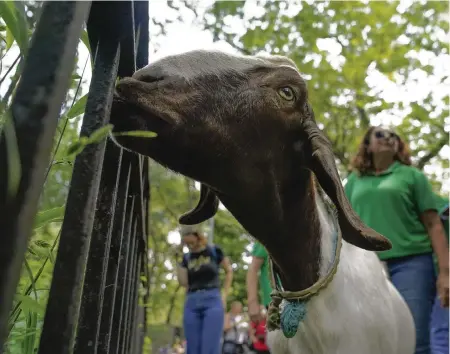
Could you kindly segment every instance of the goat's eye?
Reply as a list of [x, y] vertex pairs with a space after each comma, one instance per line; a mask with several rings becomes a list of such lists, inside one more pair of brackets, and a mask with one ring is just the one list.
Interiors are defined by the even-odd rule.
[[295, 99], [295, 96], [294, 91], [291, 87], [287, 86], [285, 87], [283, 87], [279, 88], [278, 93], [282, 98], [288, 101], [291, 101]]

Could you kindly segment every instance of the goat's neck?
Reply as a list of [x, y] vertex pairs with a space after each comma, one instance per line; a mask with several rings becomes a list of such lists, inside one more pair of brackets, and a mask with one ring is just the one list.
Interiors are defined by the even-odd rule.
[[322, 195], [318, 190], [319, 186], [314, 183], [312, 176], [308, 171], [306, 187], [296, 190], [297, 198], [293, 199], [292, 195], [285, 198], [283, 221], [282, 247], [272, 247], [271, 255], [280, 276], [281, 283], [284, 289], [290, 291], [300, 291], [311, 286], [326, 274], [334, 259], [334, 243], [337, 233], [336, 224], [333, 213], [327, 205]]
[[[314, 184], [311, 171], [305, 170], [301, 177], [296, 179], [295, 184], [283, 187], [285, 191], [281, 190], [270, 191], [270, 187], [264, 186], [264, 193], [255, 193], [253, 197], [246, 200], [230, 198], [227, 194], [218, 193], [222, 202], [233, 214], [240, 223], [260, 242], [266, 247], [279, 274], [283, 289], [289, 291], [299, 291], [309, 287], [318, 281], [319, 277], [323, 275], [334, 256], [332, 249], [333, 242], [334, 222], [323, 201]], [[239, 195], [246, 195], [246, 191], [242, 191]], [[277, 185], [271, 182], [271, 186]]]

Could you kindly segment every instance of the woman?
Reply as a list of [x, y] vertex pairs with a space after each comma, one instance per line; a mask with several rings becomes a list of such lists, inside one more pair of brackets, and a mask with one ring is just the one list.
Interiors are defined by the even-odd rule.
[[[449, 263], [448, 243], [437, 210], [436, 204], [430, 183], [422, 172], [411, 166], [411, 161], [407, 146], [398, 135], [391, 131], [380, 127], [371, 127], [366, 133], [352, 164], [352, 171], [345, 186], [347, 196], [353, 208], [367, 225], [388, 238], [392, 244], [392, 249], [378, 253], [380, 259], [386, 263], [391, 280], [406, 301], [414, 318], [416, 329], [416, 354], [430, 354], [430, 320], [436, 288], [442, 305], [448, 307], [449, 285], [448, 287]], [[433, 249], [437, 257], [439, 274], [436, 282], [432, 253]]]
[[242, 312], [242, 303], [238, 301], [234, 301], [231, 305], [230, 311], [225, 314], [224, 326], [224, 330], [222, 352], [224, 354], [240, 354], [244, 353], [244, 348], [243, 348], [245, 333], [242, 333], [242, 324], [243, 319]]
[[[224, 306], [232, 282], [232, 269], [228, 258], [224, 256], [223, 251], [217, 245], [208, 245], [207, 240], [195, 227], [183, 227], [182, 232], [182, 242], [188, 247], [189, 253], [183, 255], [183, 258], [177, 269], [177, 274], [180, 285], [187, 288], [187, 293], [184, 311], [184, 331], [187, 342], [187, 354], [220, 354], [220, 345], [224, 322]], [[220, 288], [219, 272], [220, 266], [224, 269], [226, 274], [223, 292], [223, 297], [221, 297]]]

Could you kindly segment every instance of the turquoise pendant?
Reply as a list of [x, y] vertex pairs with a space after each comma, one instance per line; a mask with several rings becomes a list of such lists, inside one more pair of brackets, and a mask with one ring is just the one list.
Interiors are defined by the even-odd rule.
[[294, 302], [288, 301], [284, 307], [281, 314], [280, 321], [280, 326], [283, 333], [286, 338], [290, 338], [294, 337], [297, 332], [299, 325], [304, 319], [306, 315], [306, 302], [302, 301], [296, 301]]

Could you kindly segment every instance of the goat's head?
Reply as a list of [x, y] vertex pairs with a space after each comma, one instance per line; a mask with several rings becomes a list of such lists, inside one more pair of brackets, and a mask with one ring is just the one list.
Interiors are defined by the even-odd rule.
[[368, 250], [385, 250], [390, 248], [390, 242], [362, 223], [350, 206], [345, 196], [335, 164], [331, 145], [317, 126], [308, 99], [306, 84], [294, 63], [285, 57], [239, 57], [217, 52], [196, 51], [165, 58], [138, 71], [134, 75], [119, 82], [113, 104], [111, 119], [116, 132], [131, 130], [151, 130], [159, 135], [151, 139], [122, 136], [116, 140], [126, 148], [151, 157], [162, 164], [202, 183], [201, 199], [197, 208], [179, 218], [181, 223], [196, 224], [212, 216], [216, 213], [219, 198], [244, 226], [271, 251], [270, 237], [277, 238], [270, 230], [271, 225], [280, 226], [292, 203], [299, 198], [315, 198], [305, 189], [312, 188], [313, 182], [304, 178], [312, 171], [323, 189], [336, 206], [343, 236], [349, 243]]

